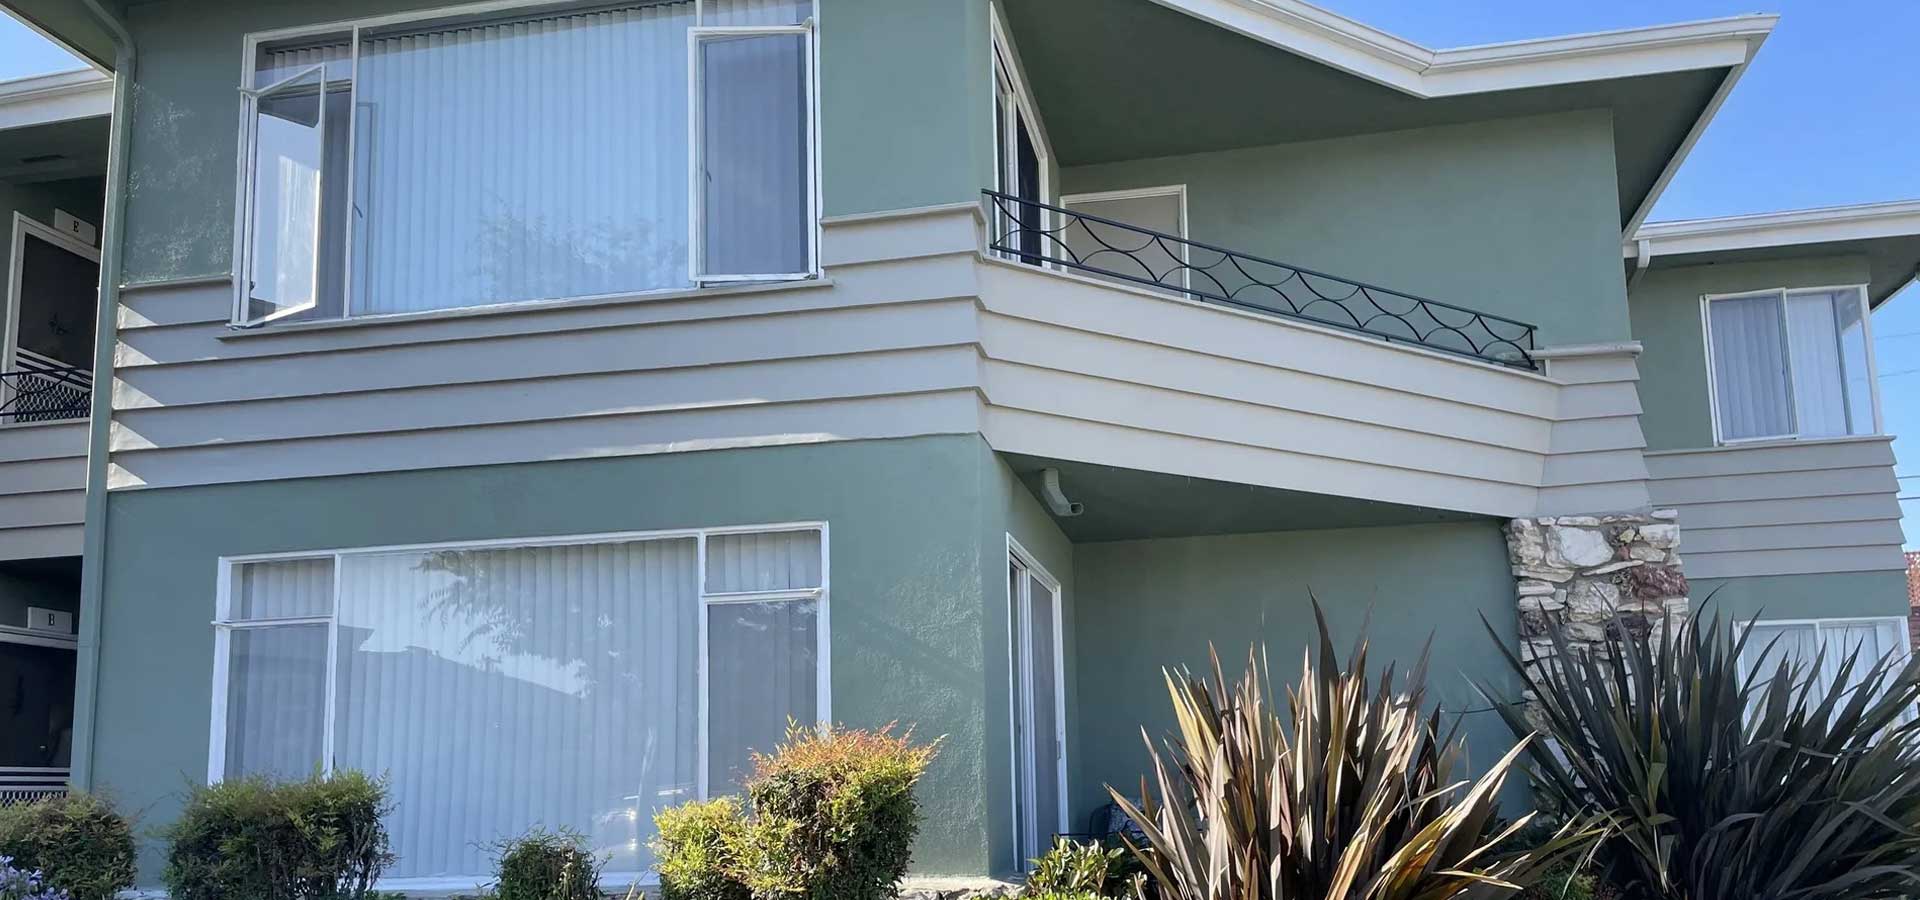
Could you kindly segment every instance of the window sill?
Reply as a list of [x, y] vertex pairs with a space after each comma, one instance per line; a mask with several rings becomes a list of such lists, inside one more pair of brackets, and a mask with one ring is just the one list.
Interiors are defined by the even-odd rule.
[[244, 340], [284, 335], [366, 328], [401, 324], [520, 314], [532, 314], [588, 308], [697, 299], [832, 287], [835, 282], [825, 275], [808, 279], [772, 282], [735, 282], [705, 287], [575, 298], [548, 299], [412, 312], [356, 316], [345, 318], [267, 324], [253, 327], [242, 327], [229, 324], [227, 332], [218, 337], [222, 340]]
[[1657, 456], [1695, 454], [1704, 452], [1731, 451], [1799, 446], [1827, 445], [1857, 443], [1887, 442], [1894, 439], [1893, 435], [1882, 433], [1812, 438], [1769, 438], [1719, 443], [1706, 447], [1645, 451], [1644, 456]]

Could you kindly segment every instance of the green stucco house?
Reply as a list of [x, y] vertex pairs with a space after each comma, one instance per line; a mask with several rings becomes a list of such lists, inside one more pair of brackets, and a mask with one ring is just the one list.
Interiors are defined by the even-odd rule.
[[[1107, 785], [1136, 785], [1148, 734], [1169, 724], [1159, 669], [1266, 645], [1278, 661], [1298, 658], [1317, 596], [1344, 637], [1368, 622], [1377, 655], [1407, 660], [1432, 640], [1436, 697], [1457, 711], [1510, 684], [1491, 642], [1536, 653], [1546, 618], [1563, 615], [1584, 633], [1714, 609], [1786, 635], [1789, 653], [1845, 644], [1903, 653], [1906, 594], [1893, 455], [1880, 423], [1869, 316], [1920, 265], [1920, 202], [1681, 222], [1643, 220], [1777, 22], [1766, 15], [1468, 48], [1431, 50], [1296, 0], [335, 0], [0, 0], [98, 69], [0, 84], [0, 201], [9, 224], [0, 407], [0, 671], [29, 697], [0, 717], [0, 792], [102, 789], [153, 825], [169, 821], [190, 781], [351, 768], [387, 774], [394, 793], [392, 890], [466, 892], [490, 876], [486, 845], [536, 824], [577, 828], [610, 858], [610, 879], [647, 878], [653, 812], [730, 789], [790, 719], [874, 726], [899, 721], [946, 742], [920, 793], [927, 816], [914, 867], [926, 879], [1012, 876], [1056, 833], [1098, 830]], [[1509, 741], [1493, 716], [1467, 716], [1474, 759], [1491, 759]], [[158, 848], [147, 848], [140, 884], [158, 888]]]

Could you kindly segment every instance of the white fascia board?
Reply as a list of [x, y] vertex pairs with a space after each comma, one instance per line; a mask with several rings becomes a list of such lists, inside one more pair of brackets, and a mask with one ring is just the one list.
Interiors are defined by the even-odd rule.
[[1622, 247], [1623, 259], [1637, 259], [1641, 241], [1647, 244], [1649, 257], [1685, 254], [1723, 252], [1776, 247], [1920, 235], [1920, 199], [1714, 218], [1647, 223]]
[[18, 128], [63, 121], [108, 116], [112, 111], [113, 77], [94, 69], [79, 70], [0, 81], [0, 129]]
[[1298, 0], [1154, 0], [1159, 3], [1243, 35], [1423, 99], [1746, 64], [1776, 23], [1777, 15], [1747, 15], [1697, 22], [1434, 50]]

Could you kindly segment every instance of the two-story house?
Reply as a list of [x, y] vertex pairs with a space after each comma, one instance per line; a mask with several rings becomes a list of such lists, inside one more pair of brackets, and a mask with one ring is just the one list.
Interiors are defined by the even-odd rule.
[[[76, 612], [70, 778], [165, 823], [184, 780], [357, 768], [390, 778], [397, 891], [469, 890], [489, 875], [488, 845], [538, 823], [588, 834], [615, 878], [644, 877], [655, 810], [729, 789], [790, 720], [902, 724], [946, 740], [925, 783], [920, 874], [1007, 875], [1141, 774], [1140, 732], [1168, 725], [1159, 670], [1262, 643], [1287, 660], [1311, 630], [1310, 590], [1346, 636], [1370, 617], [1376, 654], [1409, 660], [1432, 638], [1439, 697], [1458, 710], [1511, 685], [1482, 624], [1522, 648], [1553, 613], [1597, 629], [1682, 614], [1716, 588], [1716, 609], [1795, 634], [1791, 652], [1889, 639], [1906, 608], [1892, 457], [1878, 417], [1868, 316], [1920, 264], [1920, 213], [1908, 205], [1650, 226], [1642, 220], [1777, 22], [1769, 15], [1439, 51], [1292, 0], [668, 0], [640, 3], [398, 0], [4, 0], [9, 9], [113, 73], [92, 356], [59, 360], [95, 383], [89, 416], [0, 427], [0, 545]], [[1467, 719], [1477, 758], [1509, 742], [1491, 715]], [[69, 464], [42, 466], [58, 428], [84, 437]]]

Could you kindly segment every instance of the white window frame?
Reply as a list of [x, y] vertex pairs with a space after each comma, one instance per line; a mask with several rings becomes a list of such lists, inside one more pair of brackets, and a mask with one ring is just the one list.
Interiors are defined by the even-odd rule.
[[[709, 799], [708, 619], [713, 606], [736, 603], [812, 600], [816, 611], [816, 725], [824, 729], [832, 721], [831, 700], [830, 546], [829, 525], [823, 520], [746, 525], [376, 546], [225, 556], [218, 558], [215, 600], [213, 666], [207, 784], [217, 784], [224, 779], [229, 667], [232, 632], [284, 626], [321, 625], [329, 626], [321, 771], [330, 775], [334, 769], [333, 737], [335, 733], [340, 587], [339, 571], [344, 557], [391, 553], [449, 550], [504, 549], [695, 539], [699, 594], [696, 763], [698, 798]], [[707, 544], [710, 537], [733, 534], [758, 534], [813, 531], [820, 535], [820, 587], [807, 589], [716, 593], [707, 591]], [[249, 563], [331, 559], [333, 567], [332, 609], [327, 615], [234, 620], [233, 616], [233, 584], [237, 568]], [[405, 891], [472, 890], [491, 875], [473, 872], [474, 878], [386, 878], [375, 886], [382, 890]], [[621, 886], [637, 881], [650, 884], [651, 872], [603, 872], [602, 886]]]
[[[989, 4], [990, 33], [989, 71], [993, 80], [989, 94], [990, 122], [997, 116], [1006, 116], [1007, 129], [1004, 135], [995, 135], [996, 140], [994, 189], [1009, 194], [1017, 193], [1017, 185], [1004, 183], [1012, 167], [1017, 165], [1018, 131], [1011, 113], [1018, 113], [1019, 121], [1025, 122], [1034, 146], [1040, 203], [1052, 203], [1055, 196], [1051, 173], [1053, 155], [1050, 141], [1043, 121], [1037, 112], [1038, 106], [1031, 92], [1020, 55], [1001, 17], [998, 4]], [[1042, 229], [1052, 229], [1055, 217], [1050, 211], [1042, 210]], [[1003, 107], [1000, 82], [1003, 77], [1008, 83], [1008, 103]]]
[[[1148, 187], [1061, 195], [1058, 206], [1070, 209], [1076, 204], [1170, 196], [1174, 196], [1177, 200], [1179, 222], [1176, 236], [1184, 241], [1189, 239], [1188, 191], [1185, 183]], [[1185, 289], [1190, 287], [1190, 247], [1183, 242], [1178, 248], [1177, 259], [1181, 265], [1179, 287]]]
[[0, 326], [0, 372], [11, 372], [16, 369], [19, 354], [24, 352], [38, 361], [44, 360], [47, 364], [71, 365], [91, 371], [93, 360], [77, 363], [56, 360], [18, 348], [19, 320], [23, 286], [25, 241], [30, 236], [40, 239], [97, 264], [101, 263], [99, 250], [16, 210], [12, 216], [9, 263], [4, 297], [6, 301], [4, 326]]
[[[1737, 624], [1738, 633], [1743, 637], [1754, 627], [1814, 627], [1816, 644], [1823, 653], [1827, 649], [1824, 630], [1832, 627], [1867, 624], [1888, 629], [1891, 635], [1897, 664], [1903, 664], [1912, 657], [1908, 619], [1897, 616], [1862, 616], [1854, 617], [1799, 618], [1795, 619], [1763, 619]], [[1739, 661], [1742, 678], [1750, 677], [1755, 674], [1744, 661]], [[1749, 643], [1748, 648], [1757, 652], [1765, 644], [1755, 645]], [[1862, 656], [1864, 662], [1873, 662]]]
[[[327, 67], [324, 62], [304, 67], [266, 86], [257, 88], [252, 86], [253, 69], [250, 62], [247, 77], [240, 89], [242, 97], [241, 147], [234, 264], [236, 288], [232, 320], [236, 326], [256, 327], [309, 310], [318, 305], [320, 288], [320, 245], [324, 237], [319, 226], [323, 213], [326, 188], [324, 180], [324, 152], [327, 121]], [[310, 286], [310, 300], [306, 304], [281, 309], [256, 321], [247, 318], [247, 308], [252, 299], [254, 243], [254, 218], [252, 209], [256, 194], [258, 105], [260, 97], [317, 72], [320, 76], [316, 129], [320, 135], [323, 163], [319, 187], [320, 201], [315, 210], [313, 282]], [[352, 51], [357, 69], [357, 33]]]
[[[1027, 587], [1036, 579], [1049, 591], [1054, 622], [1054, 661], [1055, 739], [1059, 749], [1055, 769], [1058, 799], [1054, 833], [1068, 832], [1070, 798], [1069, 785], [1065, 673], [1063, 585], [1009, 532], [1006, 536], [1007, 568], [1018, 565], [1031, 576], [1020, 584], [1028, 603], [1033, 602]], [[1018, 846], [1026, 811], [1020, 788], [1020, 771], [1030, 757], [1012, 736], [1023, 733], [1031, 737], [1033, 732], [1032, 713], [1029, 705], [1024, 730], [1016, 720], [1021, 710], [1020, 696], [1024, 693], [1031, 697], [1032, 683], [1018, 663], [1022, 658], [1030, 664], [1032, 657], [1030, 646], [1017, 655], [1012, 651], [1023, 636], [1021, 596], [1014, 594], [1011, 579], [1003, 576], [1007, 583], [1007, 634], [1009, 689], [1009, 708], [1010, 792], [1014, 845], [1015, 871], [1027, 871], [1029, 860], [1026, 848]], [[1043, 811], [1034, 810], [1037, 827]]]
[[[819, 221], [822, 216], [819, 182], [819, 143], [818, 46], [812, 17], [803, 24], [790, 26], [706, 26], [697, 24], [688, 29], [688, 84], [689, 278], [696, 287], [737, 283], [792, 281], [816, 277], [819, 269]], [[814, 223], [807, 240], [808, 263], [805, 271], [793, 273], [720, 275], [704, 273], [704, 205], [700, 182], [702, 113], [699, 47], [704, 38], [768, 36], [795, 35], [802, 37], [807, 64], [806, 80], [808, 128], [807, 205]], [[701, 21], [702, 10], [696, 16], [696, 22]]]
[[[1716, 446], [1812, 440], [1831, 440], [1884, 435], [1884, 423], [1875, 351], [1870, 298], [1866, 284], [1842, 284], [1838, 285], [1799, 287], [1780, 287], [1737, 292], [1701, 295], [1699, 309], [1712, 433]], [[1785, 316], [1785, 300], [1790, 295], [1832, 293], [1844, 291], [1856, 291], [1861, 310], [1866, 371], [1865, 375], [1869, 388], [1873, 422], [1870, 430], [1861, 434], [1820, 436], [1803, 438], [1798, 434], [1796, 401], [1793, 394], [1792, 356], [1783, 349], [1787, 370], [1789, 413], [1795, 424], [1794, 430], [1784, 434], [1738, 438], [1723, 437], [1718, 405], [1717, 378], [1712, 339], [1711, 306], [1715, 301], [1768, 297], [1780, 298], [1781, 316]], [[1845, 356], [1843, 352], [1840, 357], [1844, 367]]]
[[[431, 21], [605, 6], [593, 0], [559, 3], [554, 0], [482, 0], [475, 2], [251, 32], [244, 34], [239, 83], [243, 96], [238, 133], [234, 238], [231, 258], [235, 286], [229, 327], [241, 329], [257, 328], [298, 309], [255, 322], [246, 319], [251, 259], [254, 96], [267, 89], [253, 88], [260, 46], [345, 33], [350, 46], [351, 108], [357, 110], [360, 47], [364, 31], [394, 29]], [[689, 32], [741, 31], [764, 33], [805, 30], [808, 50], [809, 209], [809, 271], [773, 276], [744, 276], [693, 280], [691, 291], [711, 285], [722, 288], [745, 281], [777, 282], [816, 279], [823, 275], [819, 261], [823, 200], [820, 188], [821, 140], [819, 43], [815, 35], [819, 19], [818, 0], [813, 0], [812, 14], [799, 26], [703, 26], [706, 16], [703, 0], [693, 0], [695, 13]], [[676, 286], [613, 294], [540, 298], [532, 300], [473, 304], [439, 310], [362, 314], [353, 312], [353, 217], [349, 214], [342, 226], [349, 232], [343, 248], [343, 296], [340, 316], [322, 321], [408, 319], [453, 311], [506, 312], [525, 307], [614, 298], [688, 293], [688, 286]], [[350, 116], [345, 177], [350, 205], [359, 201], [355, 192], [358, 115]], [[689, 73], [688, 94], [690, 125], [697, 86]], [[698, 266], [697, 248], [689, 244], [690, 269]], [[688, 210], [690, 222], [700, 215], [696, 205]], [[698, 134], [688, 133], [690, 154]], [[689, 191], [695, 190], [690, 170]]]

